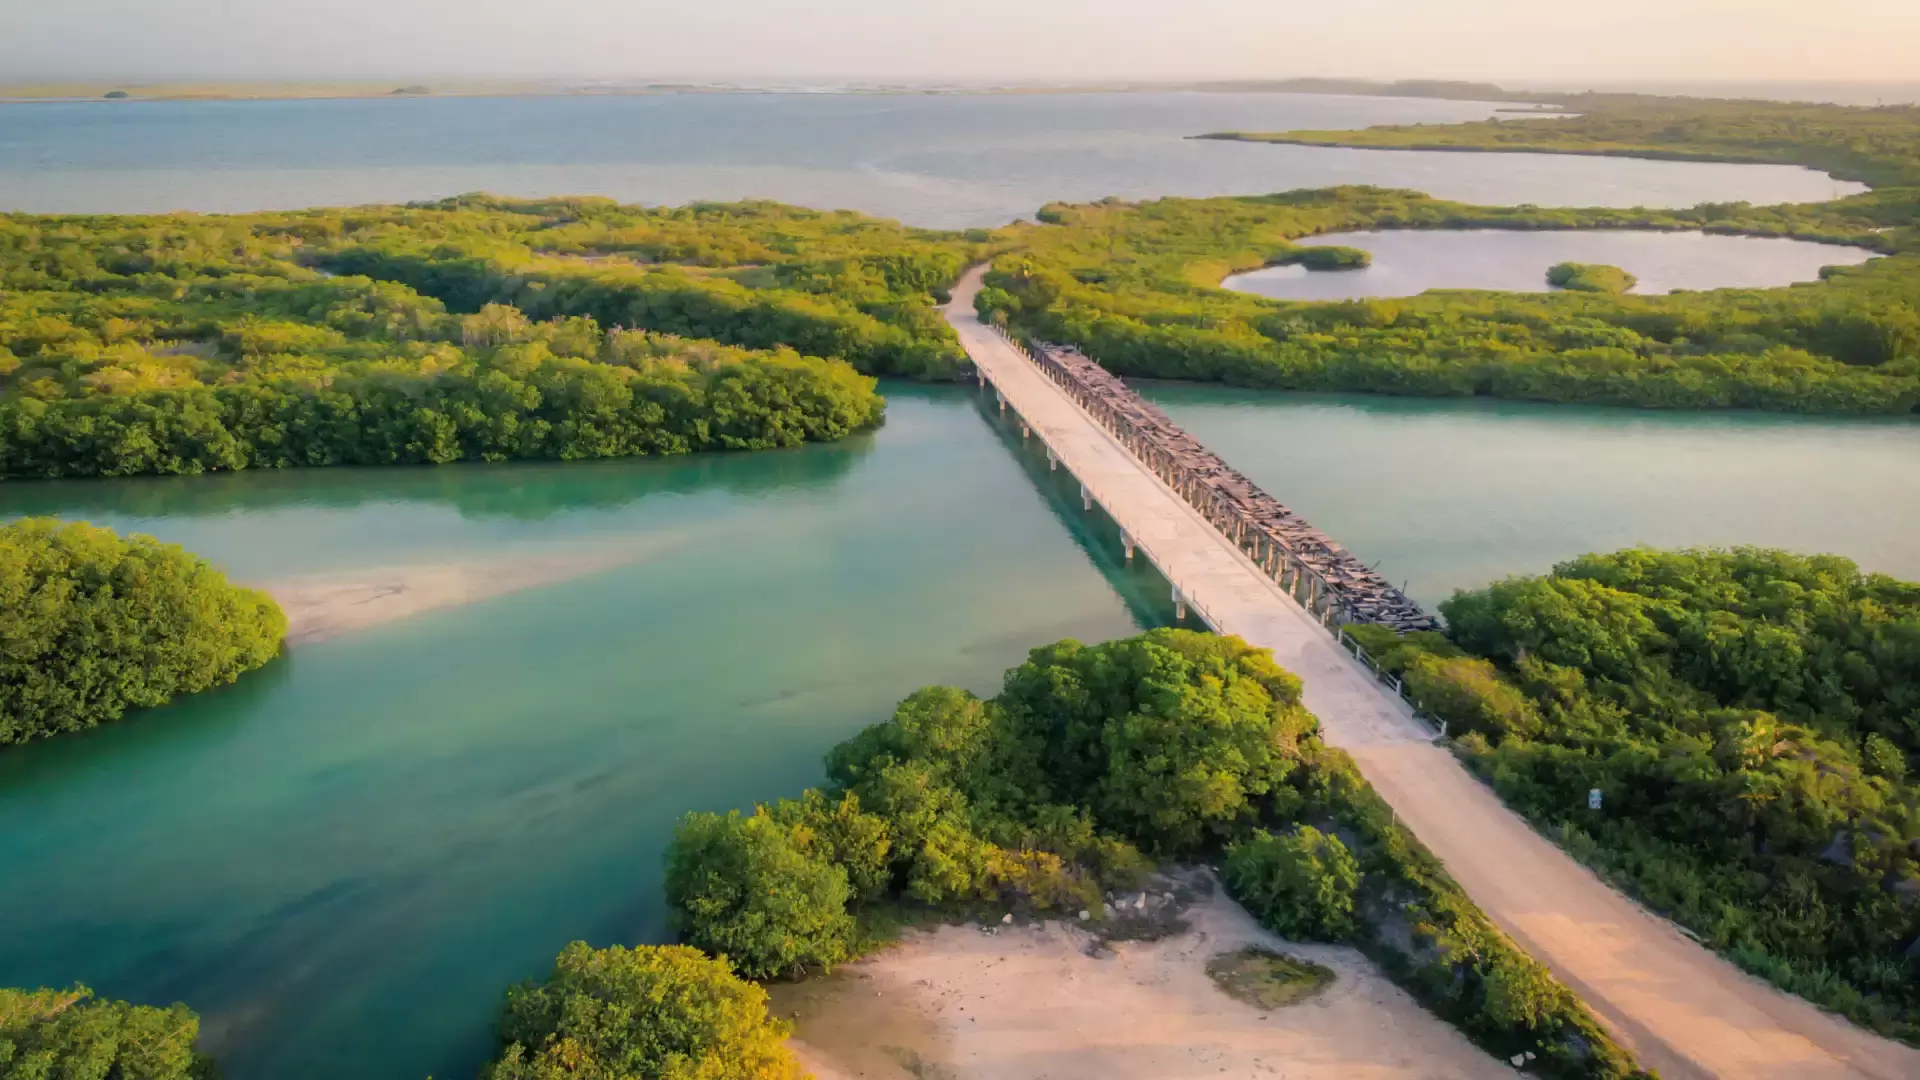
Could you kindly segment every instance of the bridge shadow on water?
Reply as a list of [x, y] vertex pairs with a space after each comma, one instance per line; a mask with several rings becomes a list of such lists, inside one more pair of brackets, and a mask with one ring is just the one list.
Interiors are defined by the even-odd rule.
[[978, 410], [1078, 546], [1123, 601], [1141, 628], [1177, 626], [1205, 631], [1206, 626], [1190, 609], [1184, 620], [1178, 618], [1170, 583], [1142, 552], [1129, 561], [1126, 557], [1120, 526], [1097, 504], [1084, 510], [1081, 483], [1063, 466], [1050, 468], [1045, 444], [1036, 436], [1022, 437], [1021, 420], [1011, 408], [1001, 411], [992, 387], [971, 390]]

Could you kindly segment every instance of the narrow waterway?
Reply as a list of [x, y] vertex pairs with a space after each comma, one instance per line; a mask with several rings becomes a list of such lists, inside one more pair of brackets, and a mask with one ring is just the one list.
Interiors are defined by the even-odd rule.
[[[537, 974], [564, 943], [662, 940], [661, 852], [679, 814], [789, 794], [818, 778], [820, 754], [922, 684], [947, 681], [987, 693], [1028, 648], [1067, 636], [1099, 641], [1168, 619], [1165, 586], [1148, 568], [1119, 566], [1112, 528], [969, 390], [891, 385], [888, 425], [871, 436], [792, 452], [655, 461], [273, 472], [191, 478], [0, 485], [0, 516], [54, 513], [177, 540], [253, 582], [317, 575], [344, 582], [416, 566], [511, 565], [618, 550], [552, 582], [303, 645], [240, 685], [79, 736], [0, 752], [0, 983], [89, 984], [112, 997], [190, 1003], [205, 1016], [208, 1041], [235, 1080], [464, 1078], [486, 1057], [498, 997], [510, 982]], [[1632, 545], [1763, 543], [1849, 554], [1871, 567], [1920, 578], [1920, 424], [1736, 414], [1675, 414], [1502, 403], [1292, 395], [1150, 383], [1145, 391], [1228, 459], [1425, 601], [1582, 552]]]
[[1502, 402], [1279, 393], [1143, 381], [1141, 390], [1220, 455], [1428, 605], [1506, 575], [1545, 572], [1556, 562], [1583, 553], [1633, 546], [1760, 545], [1847, 555], [1869, 568], [1920, 581], [1920, 424], [1910, 420], [1856, 420], [1739, 412], [1693, 413]]
[[91, 732], [0, 753], [0, 985], [90, 985], [111, 997], [192, 1004], [205, 1018], [206, 1043], [236, 1080], [466, 1078], [488, 1054], [497, 1002], [509, 983], [539, 974], [565, 943], [662, 941], [661, 852], [679, 814], [792, 794], [819, 777], [821, 754], [923, 684], [947, 682], [989, 693], [1030, 648], [1068, 636], [1102, 641], [1161, 618], [1164, 596], [1147, 572], [1105, 574], [1080, 507], [985, 419], [968, 390], [894, 386], [887, 425], [873, 436], [791, 452], [654, 461], [260, 473], [195, 478], [0, 485], [0, 517], [53, 512], [181, 542], [252, 580], [527, 557], [627, 543], [635, 557], [579, 577], [303, 646], [236, 686]]

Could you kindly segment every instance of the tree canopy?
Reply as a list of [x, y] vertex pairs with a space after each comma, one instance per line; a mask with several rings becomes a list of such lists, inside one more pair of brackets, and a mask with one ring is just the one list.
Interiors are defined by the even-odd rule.
[[777, 447], [839, 438], [880, 422], [882, 404], [870, 375], [950, 376], [964, 356], [933, 304], [984, 238], [916, 230], [857, 215], [751, 203], [646, 210], [594, 199], [523, 202], [472, 196], [423, 205], [230, 216], [80, 217], [0, 215], [0, 476], [123, 475], [287, 466], [595, 457]]
[[724, 960], [713, 960], [686, 946], [615, 947], [596, 950], [576, 941], [561, 953], [547, 979], [510, 989], [499, 1028], [503, 1047], [497, 1059], [482, 1071], [482, 1080], [796, 1080], [802, 1075], [784, 1041], [789, 1029], [768, 1015], [766, 991], [736, 976]]
[[758, 809], [751, 817], [696, 814], [685, 819], [669, 853], [669, 903], [685, 939], [759, 971], [782, 973], [857, 954], [873, 940], [867, 922], [903, 902], [952, 911], [1106, 912], [1105, 894], [1141, 888], [1152, 865], [1145, 854], [1183, 860], [1228, 858], [1227, 886], [1268, 924], [1289, 935], [1349, 941], [1368, 951], [1409, 991], [1496, 1054], [1536, 1053], [1543, 1076], [1621, 1080], [1640, 1074], [1571, 995], [1499, 933], [1396, 820], [1344, 755], [1321, 744], [1295, 678], [1238, 638], [1157, 629], [1133, 638], [1091, 646], [1068, 640], [1033, 651], [990, 700], [948, 686], [922, 689], [901, 702], [893, 717], [841, 743], [828, 754], [829, 789]]
[[159, 706], [178, 696], [233, 682], [242, 673], [265, 664], [277, 654], [287, 626], [282, 611], [266, 594], [229, 584], [216, 568], [178, 547], [137, 534], [123, 539], [104, 528], [31, 517], [0, 527], [0, 746], [82, 729], [119, 718], [127, 709]]
[[[1546, 576], [1518, 578], [1457, 595], [1443, 606], [1451, 638], [1398, 639], [1369, 629], [1359, 632], [1385, 666], [1404, 672], [1416, 698], [1463, 736], [1460, 745], [1509, 803], [1543, 825], [1581, 856], [1745, 966], [1884, 1033], [1920, 1039], [1920, 791], [1912, 777], [1920, 756], [1920, 585], [1862, 572], [1844, 558], [1745, 548], [1662, 552], [1637, 549], [1570, 560]], [[1587, 806], [1592, 789], [1603, 796], [1599, 810]]]
[[210, 1059], [196, 1051], [199, 1019], [183, 1005], [158, 1008], [97, 999], [85, 986], [68, 989], [28, 991], [0, 988], [0, 1080], [211, 1080], [218, 1075]]

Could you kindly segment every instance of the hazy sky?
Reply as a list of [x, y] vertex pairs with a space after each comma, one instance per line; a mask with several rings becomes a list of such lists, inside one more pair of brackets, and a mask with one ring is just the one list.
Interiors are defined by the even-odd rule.
[[771, 77], [1044, 80], [1331, 75], [1539, 80], [1708, 79], [1913, 79], [1920, 73], [1920, 0], [1605, 0], [1599, 4], [1523, 0], [785, 0], [0, 0], [0, 77], [344, 77], [551, 76], [667, 78]]

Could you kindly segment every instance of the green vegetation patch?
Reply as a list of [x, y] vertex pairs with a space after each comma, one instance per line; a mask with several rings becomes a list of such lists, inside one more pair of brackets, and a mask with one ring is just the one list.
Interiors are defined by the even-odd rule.
[[1248, 947], [1214, 956], [1207, 963], [1207, 973], [1224, 992], [1235, 999], [1263, 1010], [1277, 1009], [1297, 1004], [1317, 996], [1334, 982], [1335, 974], [1331, 969], [1300, 958], [1285, 955], [1258, 947]]
[[516, 987], [508, 993], [500, 1025], [502, 1048], [496, 1060], [481, 1071], [482, 1080], [559, 1080], [571, 1077], [667, 1077], [709, 1080], [797, 1080], [803, 1074], [784, 1041], [791, 1029], [768, 1015], [766, 991], [736, 976], [724, 960], [714, 960], [685, 945], [595, 949], [577, 942], [564, 949], [547, 979]]
[[1286, 935], [1356, 944], [1414, 996], [1499, 1057], [1533, 1053], [1542, 1076], [1621, 1079], [1641, 1075], [1573, 995], [1499, 933], [1396, 820], [1346, 755], [1320, 743], [1315, 719], [1300, 706], [1300, 682], [1238, 638], [1158, 630], [1092, 647], [1068, 640], [1034, 651], [990, 700], [944, 686], [920, 690], [903, 701], [892, 718], [841, 743], [827, 756], [828, 788], [741, 815], [692, 814], [683, 821], [668, 855], [669, 910], [682, 939], [723, 954], [739, 971], [775, 975], [819, 972], [872, 946], [870, 911], [890, 922], [902, 903], [955, 913], [1104, 912], [1103, 894], [1139, 889], [1155, 858], [1189, 861], [1227, 858], [1229, 887], [1264, 923]]
[[0, 216], [0, 477], [122, 475], [297, 466], [584, 458], [781, 447], [841, 438], [879, 423], [884, 409], [871, 375], [950, 376], [965, 357], [935, 305], [987, 236], [936, 233], [860, 216], [753, 203], [646, 210], [594, 199], [521, 202], [474, 196], [423, 205], [234, 216], [88, 217]]
[[1638, 283], [1638, 278], [1623, 269], [1610, 265], [1565, 262], [1555, 265], [1547, 271], [1546, 279], [1551, 286], [1567, 290], [1594, 293], [1623, 294], [1632, 290]]
[[[1920, 408], [1920, 107], [1856, 108], [1579, 95], [1556, 99], [1582, 115], [1334, 132], [1218, 136], [1283, 142], [1410, 149], [1533, 150], [1803, 164], [1870, 181], [1872, 193], [1815, 205], [1704, 204], [1687, 210], [1491, 208], [1442, 201], [1412, 192], [1353, 187], [1253, 197], [1048, 205], [1024, 243], [996, 258], [980, 310], [1032, 336], [1074, 344], [1117, 373], [1282, 389], [1505, 398], [1668, 408], [1753, 408], [1800, 412], [1905, 414]], [[1224, 277], [1293, 256], [1301, 239], [1340, 231], [1420, 228], [1694, 230], [1854, 245], [1888, 255], [1857, 267], [1829, 268], [1820, 282], [1775, 289], [1730, 289], [1657, 296], [1625, 295], [1611, 273], [1587, 276], [1604, 288], [1540, 294], [1440, 291], [1404, 299], [1327, 302], [1280, 301], [1218, 288]]]
[[1449, 125], [1380, 126], [1361, 131], [1297, 131], [1278, 133], [1219, 132], [1210, 138], [1387, 149], [1581, 154], [1679, 160], [1800, 164], [1882, 187], [1920, 187], [1920, 105], [1857, 107], [1820, 104], [1591, 93], [1563, 95], [1526, 95], [1531, 100], [1553, 104], [1573, 114], [1545, 118], [1506, 118]]
[[139, 534], [123, 539], [105, 528], [40, 519], [23, 519], [0, 528], [0, 746], [83, 729], [119, 718], [127, 709], [157, 707], [176, 697], [229, 683], [277, 655], [286, 629], [285, 616], [266, 594], [230, 584], [216, 568], [178, 547]]
[[1368, 268], [1372, 263], [1372, 254], [1363, 249], [1334, 245], [1302, 247], [1282, 260], [1282, 264], [1297, 264], [1314, 271], [1336, 271]]
[[200, 1027], [198, 1017], [182, 1005], [158, 1008], [97, 999], [87, 987], [76, 986], [70, 989], [27, 991], [0, 988], [0, 1078], [7, 1080], [41, 1080], [45, 1078], [138, 1078], [142, 1080], [215, 1080], [218, 1074], [212, 1060], [195, 1049]]
[[1518, 578], [1457, 595], [1443, 606], [1452, 638], [1397, 639], [1374, 628], [1354, 628], [1365, 647], [1388, 669], [1404, 673], [1417, 701], [1448, 723], [1462, 753], [1507, 801], [1584, 860], [1748, 969], [1884, 1034], [1920, 1042], [1920, 784], [1920, 585], [1862, 572], [1846, 559], [1745, 548], [1664, 552], [1637, 549], [1573, 559], [1541, 577]]

